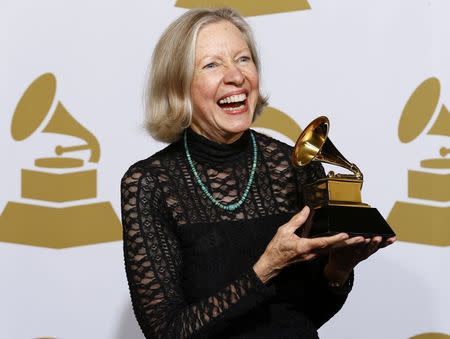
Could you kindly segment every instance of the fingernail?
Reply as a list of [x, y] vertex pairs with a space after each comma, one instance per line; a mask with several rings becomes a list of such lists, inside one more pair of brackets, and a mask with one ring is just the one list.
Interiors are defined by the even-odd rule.
[[365, 241], [366, 240], [362, 237], [358, 237], [355, 239], [355, 243], [361, 243]]

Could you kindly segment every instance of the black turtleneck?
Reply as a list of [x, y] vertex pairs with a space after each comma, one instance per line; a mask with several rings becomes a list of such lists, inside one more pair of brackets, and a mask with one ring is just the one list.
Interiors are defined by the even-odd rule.
[[[279, 227], [303, 206], [302, 186], [325, 175], [320, 165], [313, 164], [300, 170], [293, 169], [289, 157], [291, 147], [259, 133], [252, 131], [256, 138], [258, 159], [254, 180], [244, 203], [235, 211], [227, 211], [215, 206], [202, 191], [188, 164], [183, 138], [150, 157], [131, 166], [122, 179], [122, 218], [124, 230], [124, 249], [126, 270], [135, 314], [146, 338], [317, 338], [317, 329], [340, 309], [349, 293], [337, 293], [328, 287], [322, 274], [323, 260], [292, 265], [264, 286], [252, 268]], [[249, 131], [245, 132], [240, 139], [231, 144], [218, 144], [199, 135], [188, 129], [186, 137], [193, 164], [211, 195], [225, 205], [237, 202], [241, 197], [247, 183], [253, 159], [253, 148]]]
[[246, 157], [251, 158], [252, 154], [252, 148], [250, 134], [250, 130], [245, 131], [239, 139], [232, 143], [228, 144], [222, 144], [214, 142], [201, 135], [197, 134], [191, 129], [186, 129], [189, 150], [194, 159], [201, 163], [215, 164], [219, 165], [229, 163]]

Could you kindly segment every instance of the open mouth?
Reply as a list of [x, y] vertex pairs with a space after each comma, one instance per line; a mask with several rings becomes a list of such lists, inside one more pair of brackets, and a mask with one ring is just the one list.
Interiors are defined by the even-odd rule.
[[241, 111], [246, 109], [247, 105], [247, 95], [244, 93], [241, 94], [233, 95], [220, 99], [217, 103], [224, 111], [229, 112], [241, 112]]

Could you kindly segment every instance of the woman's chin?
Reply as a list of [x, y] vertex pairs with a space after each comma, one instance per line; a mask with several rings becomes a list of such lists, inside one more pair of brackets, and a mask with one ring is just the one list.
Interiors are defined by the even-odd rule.
[[252, 121], [251, 117], [243, 117], [243, 119], [232, 119], [232, 121], [228, 121], [228, 122], [223, 124], [223, 130], [228, 132], [232, 134], [237, 134], [242, 133], [249, 129], [252, 123]]
[[223, 127], [228, 127], [225, 129], [232, 131], [241, 132], [247, 130], [251, 126], [253, 119], [253, 114], [247, 110], [240, 112], [233, 111], [229, 112], [222, 110], [222, 115], [224, 118], [223, 123]]

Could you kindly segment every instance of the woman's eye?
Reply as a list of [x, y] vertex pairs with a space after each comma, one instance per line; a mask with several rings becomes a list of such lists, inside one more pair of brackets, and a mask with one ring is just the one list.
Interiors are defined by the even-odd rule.
[[215, 63], [209, 63], [202, 68], [207, 69], [211, 69], [217, 66], [217, 64]]
[[246, 62], [251, 61], [251, 58], [248, 56], [241, 56], [240, 58], [239, 56], [239, 61], [242, 62]]

